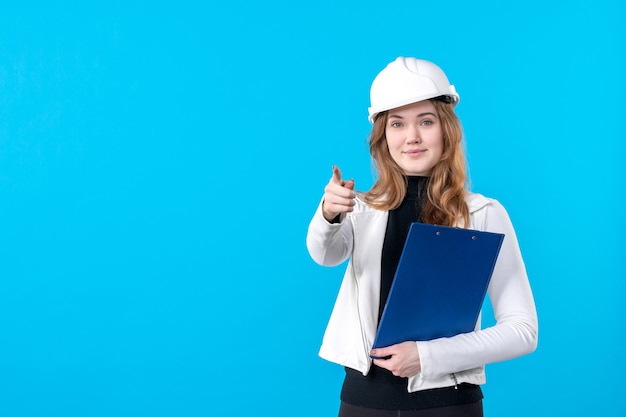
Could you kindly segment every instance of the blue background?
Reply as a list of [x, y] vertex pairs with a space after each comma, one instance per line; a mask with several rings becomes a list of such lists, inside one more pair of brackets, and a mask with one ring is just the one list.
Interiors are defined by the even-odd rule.
[[623, 415], [625, 263], [624, 168], [625, 12], [618, 0], [501, 2], [323, 1], [308, 2], [107, 2], [96, 6], [76, 2], [13, 2], [0, 12], [0, 416], [98, 416], [335, 415], [343, 370], [316, 355], [344, 268], [322, 268], [310, 261], [304, 243], [306, 228], [335, 163], [364, 191], [374, 182], [367, 149], [369, 85], [377, 72], [398, 55], [415, 56], [439, 63], [462, 96], [458, 112], [464, 124], [473, 190], [501, 200], [515, 224], [531, 279], [540, 318], [540, 344], [534, 355], [488, 366], [485, 407], [487, 416]]

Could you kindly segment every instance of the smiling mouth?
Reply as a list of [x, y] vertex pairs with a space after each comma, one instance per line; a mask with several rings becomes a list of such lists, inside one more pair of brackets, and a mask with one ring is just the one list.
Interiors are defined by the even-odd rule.
[[426, 152], [426, 150], [411, 150], [403, 152], [409, 156], [418, 156]]

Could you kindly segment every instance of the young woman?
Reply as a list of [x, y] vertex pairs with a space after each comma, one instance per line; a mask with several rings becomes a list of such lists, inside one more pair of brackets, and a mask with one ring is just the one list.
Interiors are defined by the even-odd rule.
[[[340, 417], [373, 416], [483, 416], [481, 384], [485, 383], [484, 365], [530, 353], [536, 348], [538, 329], [535, 305], [515, 233], [506, 211], [497, 201], [468, 191], [460, 122], [453, 111], [460, 97], [441, 69], [429, 61], [399, 57], [378, 74], [371, 86], [369, 116], [373, 126], [370, 136], [370, 150], [377, 172], [377, 180], [369, 192], [355, 192], [353, 180], [344, 181], [340, 169], [335, 167], [320, 204], [310, 224], [307, 236], [307, 247], [312, 258], [321, 265], [335, 266], [350, 258], [321, 347], [320, 356], [345, 367], [346, 375], [341, 394]], [[488, 290], [496, 320], [495, 326], [480, 329], [480, 319], [474, 332], [427, 341], [411, 341], [375, 350], [371, 349], [410, 224], [415, 222], [460, 227], [505, 234], [504, 239]], [[370, 356], [388, 358], [372, 360]]]

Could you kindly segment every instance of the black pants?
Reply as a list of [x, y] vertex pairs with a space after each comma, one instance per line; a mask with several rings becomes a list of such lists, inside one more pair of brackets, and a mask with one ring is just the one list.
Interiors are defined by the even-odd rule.
[[482, 400], [471, 404], [450, 406], [417, 410], [384, 410], [361, 407], [352, 405], [342, 402], [340, 408], [338, 417], [483, 417], [483, 411]]

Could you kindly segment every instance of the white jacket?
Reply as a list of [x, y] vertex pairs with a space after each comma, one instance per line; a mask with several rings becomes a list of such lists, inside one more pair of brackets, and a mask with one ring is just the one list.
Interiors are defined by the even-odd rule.
[[[485, 384], [484, 364], [506, 360], [532, 352], [537, 346], [538, 326], [534, 301], [515, 233], [506, 210], [498, 201], [468, 192], [466, 199], [469, 208], [471, 229], [501, 233], [505, 235], [488, 290], [497, 323], [491, 327], [480, 330], [480, 318], [475, 332], [444, 338], [417, 342], [422, 371], [408, 380], [408, 392], [455, 385], [464, 382], [475, 384]], [[310, 255], [320, 265], [335, 266], [350, 258], [323, 340], [319, 354], [322, 358], [367, 374], [372, 364], [369, 354], [377, 331], [380, 296], [381, 255], [389, 212], [372, 209], [357, 195], [354, 211], [345, 215], [340, 223], [331, 224], [323, 217], [320, 204], [309, 226], [306, 242]]]

